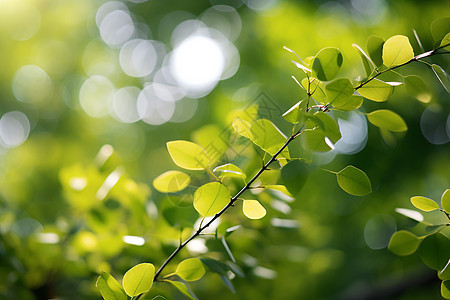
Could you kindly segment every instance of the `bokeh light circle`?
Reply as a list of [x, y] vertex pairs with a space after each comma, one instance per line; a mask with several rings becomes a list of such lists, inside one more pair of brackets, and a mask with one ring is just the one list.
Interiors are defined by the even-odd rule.
[[[163, 94], [155, 92], [154, 84], [148, 84], [140, 93], [138, 97], [137, 106], [138, 113], [142, 121], [151, 125], [160, 125], [165, 123], [171, 119], [174, 113], [175, 109], [175, 101], [173, 97], [170, 93]], [[167, 97], [164, 99], [160, 96]]]
[[20, 145], [27, 139], [30, 132], [30, 123], [27, 117], [24, 113], [17, 111], [13, 111], [5, 114], [1, 117], [0, 122], [0, 146], [7, 148], [11, 148], [16, 147]]
[[110, 46], [115, 47], [119, 46], [128, 40], [132, 37], [135, 30], [134, 23], [130, 15], [127, 11], [121, 10], [114, 10], [106, 15], [102, 20], [99, 27], [100, 35], [104, 42]]
[[89, 116], [94, 117], [103, 117], [107, 115], [109, 111], [110, 104], [113, 100], [115, 88], [111, 81], [107, 78], [99, 75], [94, 75], [96, 76], [89, 77], [83, 84], [80, 90], [79, 96], [80, 104], [82, 108]]
[[140, 117], [137, 111], [137, 101], [140, 91], [137, 87], [130, 86], [126, 87], [120, 89], [115, 92], [113, 99], [113, 108], [114, 116], [120, 121], [126, 123], [133, 123], [139, 121]]
[[15, 74], [12, 83], [12, 88], [14, 96], [21, 102], [37, 104], [46, 101], [50, 96], [52, 92], [52, 81], [48, 74], [44, 70], [39, 67], [35, 65], [27, 65], [20, 68]]
[[156, 49], [150, 41], [146, 40], [139, 39], [135, 39], [127, 42], [123, 45], [120, 51], [119, 58], [120, 65], [124, 72], [128, 75], [132, 77], [143, 77], [149, 75], [154, 69], [156, 65], [158, 59]]

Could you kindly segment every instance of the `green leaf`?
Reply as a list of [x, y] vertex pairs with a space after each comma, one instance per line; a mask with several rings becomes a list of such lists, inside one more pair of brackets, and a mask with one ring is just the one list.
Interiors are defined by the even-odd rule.
[[442, 194], [441, 199], [441, 203], [442, 207], [445, 212], [450, 213], [450, 189], [446, 189], [446, 191]]
[[198, 214], [195, 209], [191, 206], [184, 207], [176, 206], [171, 206], [162, 209], [162, 215], [171, 226], [176, 227], [187, 228], [193, 226], [198, 218]]
[[382, 102], [388, 100], [391, 95], [392, 95], [394, 88], [393, 86], [383, 81], [376, 79], [374, 79], [369, 82], [358, 89], [359, 94], [364, 97], [371, 100], [378, 102]]
[[198, 299], [188, 288], [183, 282], [177, 281], [167, 280], [163, 280], [166, 282], [167, 282], [171, 284], [190, 299], [194, 300], [198, 300]]
[[224, 247], [224, 248], [229, 256], [233, 262], [237, 262], [236, 261], [231, 251], [229, 246], [228, 245], [224, 236], [222, 236], [221, 239], [222, 243]]
[[196, 281], [202, 278], [206, 271], [203, 264], [200, 259], [196, 258], [188, 258], [190, 259], [186, 259], [179, 263], [175, 272], [180, 278], [186, 281]]
[[229, 270], [229, 266], [223, 263], [213, 259], [209, 258], [201, 258], [201, 260], [206, 267], [211, 271], [220, 275], [226, 275], [227, 271]]
[[135, 266], [126, 272], [123, 278], [123, 286], [125, 291], [128, 296], [133, 297], [145, 292], [149, 291], [152, 286], [155, 273], [155, 268], [153, 264], [147, 263], [142, 263]]
[[301, 82], [302, 86], [306, 89], [306, 91], [310, 93], [313, 99], [314, 99], [318, 102], [324, 105], [328, 103], [328, 100], [324, 91], [324, 85], [321, 81], [316, 78], [312, 77], [310, 77], [308, 81], [308, 78], [304, 78]]
[[423, 211], [427, 211], [428, 212], [437, 209], [439, 209], [439, 207], [437, 203], [431, 199], [425, 197], [419, 196], [415, 196], [410, 199], [410, 200], [413, 205], [417, 208]]
[[450, 299], [450, 280], [445, 280], [447, 281], [442, 281], [441, 286], [441, 294], [444, 299]]
[[229, 163], [222, 165], [215, 168], [214, 168], [213, 172], [221, 172], [220, 178], [228, 177], [233, 177], [246, 178], [246, 174], [238, 167], [233, 164]]
[[228, 289], [230, 289], [233, 294], [235, 294], [235, 290], [233, 285], [229, 278], [228, 279], [227, 275], [221, 275], [220, 277], [222, 281]]
[[346, 103], [348, 98], [353, 94], [354, 90], [354, 89], [351, 82], [347, 79], [341, 78], [342, 79], [337, 79], [325, 85], [325, 92], [330, 102], [333, 106], [338, 106], [344, 104], [342, 103]]
[[369, 77], [371, 74], [373, 70], [373, 66], [369, 56], [365, 53], [361, 47], [356, 44], [351, 45], [357, 50], [361, 58], [364, 68], [366, 75], [366, 77]]
[[312, 121], [318, 126], [320, 130], [322, 130], [326, 137], [328, 137], [332, 143], [336, 143], [341, 137], [341, 135], [337, 122], [330, 116], [326, 113], [321, 111], [315, 113], [312, 117]]
[[111, 275], [107, 273], [102, 271], [100, 276], [98, 278], [96, 284], [96, 286], [99, 290], [104, 300], [126, 300], [127, 296], [122, 288], [122, 287]]
[[397, 35], [390, 38], [384, 43], [383, 48], [383, 52], [382, 56], [383, 60], [383, 64], [389, 68], [403, 64], [407, 62], [413, 58], [414, 54], [413, 49], [409, 41], [408, 37], [401, 35]]
[[396, 208], [395, 211], [400, 214], [414, 220], [418, 222], [422, 222], [424, 219], [423, 215], [420, 212], [413, 210], [402, 208]]
[[155, 178], [153, 182], [155, 189], [163, 193], [170, 193], [177, 192], [182, 190], [188, 186], [190, 182], [190, 177], [188, 174], [178, 171], [171, 170], [173, 171], [168, 171]]
[[415, 252], [420, 243], [420, 239], [415, 235], [408, 231], [402, 230], [394, 233], [391, 238], [388, 247], [390, 251], [397, 255], [404, 256], [409, 255]]
[[333, 106], [337, 109], [345, 111], [350, 111], [354, 110], [358, 108], [362, 105], [363, 101], [363, 97], [355, 95], [351, 95], [351, 96], [347, 98], [343, 101], [342, 102], [340, 101], [336, 103], [333, 103]]
[[409, 75], [404, 78], [405, 80], [405, 84], [407, 92], [413, 96], [418, 100], [424, 103], [428, 103], [431, 101], [432, 95], [430, 90], [423, 80], [419, 76], [413, 75]]
[[250, 129], [251, 128], [251, 124], [247, 121], [239, 118], [235, 118], [232, 122], [232, 126], [235, 131], [240, 135], [247, 138], [251, 139], [252, 137]]
[[450, 31], [450, 17], [445, 17], [434, 20], [431, 24], [430, 29], [433, 37], [436, 42], [440, 42]]
[[444, 280], [450, 280], [450, 258], [447, 263], [442, 270], [439, 271], [438, 274], [439, 279]]
[[401, 132], [407, 130], [407, 126], [403, 119], [397, 114], [389, 110], [383, 110], [377, 110], [367, 114], [368, 120], [374, 125], [380, 128], [395, 132]]
[[449, 45], [444, 48], [444, 49], [449, 50], [450, 50], [450, 33], [447, 33], [443, 39], [442, 40], [440, 44], [440, 46], [442, 46]]
[[252, 141], [257, 145], [263, 150], [267, 152], [271, 155], [273, 155], [286, 143], [287, 137], [270, 121], [266, 119], [260, 119], [253, 123], [250, 129], [252, 137]]
[[336, 174], [338, 183], [341, 188], [346, 192], [353, 195], [359, 196], [363, 196], [369, 194], [372, 190], [370, 181], [366, 174], [361, 170], [353, 166], [347, 166]]
[[303, 132], [301, 139], [303, 146], [307, 149], [311, 151], [322, 152], [326, 152], [332, 150], [334, 146], [328, 141], [326, 136], [324, 132], [318, 128], [317, 128], [312, 131], [307, 131]]
[[383, 47], [385, 40], [377, 36], [372, 35], [368, 38], [367, 43], [367, 49], [370, 57], [377, 67], [381, 66], [383, 63], [382, 55]]
[[307, 105], [307, 101], [308, 100], [304, 99], [298, 102], [282, 115], [285, 120], [293, 124], [304, 123], [306, 120], [308, 116], [306, 112]]
[[170, 155], [175, 164], [182, 168], [193, 170], [202, 170], [206, 168], [209, 164], [209, 159], [207, 154], [205, 150], [200, 146], [192, 142], [180, 140], [172, 141], [167, 143], [167, 147]]
[[266, 185], [265, 188], [266, 188], [278, 191], [290, 197], [294, 197], [292, 195], [284, 185]]
[[441, 83], [448, 93], [450, 93], [450, 80], [449, 76], [445, 71], [444, 69], [443, 69], [439, 66], [435, 64], [433, 64], [432, 67], [433, 71], [438, 78]]
[[343, 62], [343, 58], [341, 53], [338, 49], [334, 48], [324, 48], [318, 52], [314, 59], [313, 66], [312, 65], [313, 76], [317, 78], [322, 81], [327, 81], [331, 80], [335, 78]]
[[447, 263], [450, 257], [450, 240], [444, 235], [440, 233], [436, 233], [426, 237], [422, 242], [419, 249], [419, 254], [423, 262], [429, 267], [435, 270], [442, 270]]
[[305, 184], [309, 176], [311, 167], [307, 164], [302, 161], [298, 160], [292, 160], [285, 165], [281, 170], [281, 178], [286, 187], [291, 193], [291, 194], [295, 195], [299, 194], [301, 190]]
[[200, 187], [195, 191], [194, 196], [194, 207], [201, 215], [205, 217], [212, 216], [219, 212], [227, 205], [230, 200], [230, 195], [228, 189], [222, 184], [218, 182], [212, 182], [204, 185]]
[[244, 200], [243, 205], [243, 211], [244, 215], [251, 219], [259, 219], [263, 218], [266, 214], [266, 211], [264, 207], [256, 200]]

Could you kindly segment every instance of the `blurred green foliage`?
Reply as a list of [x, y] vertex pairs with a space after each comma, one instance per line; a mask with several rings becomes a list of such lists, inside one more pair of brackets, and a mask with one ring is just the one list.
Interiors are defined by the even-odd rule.
[[[231, 78], [221, 81], [205, 98], [181, 100], [177, 111], [180, 115], [192, 108], [196, 113], [186, 120], [153, 125], [144, 122], [124, 123], [110, 116], [94, 117], [87, 114], [80, 103], [80, 89], [89, 77], [99, 75], [108, 78], [115, 87], [136, 86], [141, 89], [151, 79], [130, 77], [121, 70], [118, 47], [109, 47], [101, 38], [96, 21], [96, 12], [107, 1], [69, 0], [0, 0], [0, 117], [18, 110], [28, 118], [30, 131], [25, 141], [13, 147], [2, 142], [0, 151], [0, 297], [7, 299], [100, 299], [94, 283], [101, 270], [120, 276], [133, 265], [144, 262], [160, 265], [175, 248], [180, 237], [188, 237], [197, 215], [191, 204], [192, 199], [166, 195], [151, 188], [152, 180], [165, 171], [176, 168], [165, 148], [166, 141], [185, 139], [204, 145], [230, 127], [237, 110], [247, 108], [254, 101], [272, 104], [268, 117], [285, 132], [289, 127], [280, 115], [305, 95], [289, 76], [299, 76], [299, 70], [291, 64], [292, 54], [282, 49], [285, 45], [305, 59], [325, 47], [338, 47], [343, 55], [341, 73], [354, 77], [365, 73], [359, 54], [352, 46], [354, 42], [364, 48], [370, 35], [386, 38], [401, 34], [409, 37], [416, 54], [422, 52], [412, 33], [415, 28], [425, 51], [436, 46], [429, 25], [435, 20], [449, 15], [449, 6], [441, 1], [275, 1], [267, 10], [256, 10], [238, 1], [123, 1], [147, 38], [162, 41], [170, 52], [172, 30], [181, 21], [198, 17], [213, 4], [236, 5], [242, 24], [240, 35], [234, 42], [240, 54], [239, 70]], [[373, 192], [365, 197], [350, 196], [339, 189], [334, 176], [324, 172], [313, 172], [295, 200], [287, 204], [281, 195], [268, 192], [260, 196], [268, 214], [263, 219], [252, 221], [233, 211], [223, 217], [222, 223], [243, 226], [226, 239], [245, 277], [232, 280], [236, 293], [232, 293], [215, 273], [191, 285], [200, 299], [400, 299], [439, 299], [440, 287], [434, 271], [430, 273], [417, 256], [398, 257], [386, 250], [391, 235], [397, 230], [416, 226], [394, 212], [396, 207], [413, 208], [407, 199], [420, 194], [437, 200], [450, 183], [450, 146], [449, 97], [428, 67], [417, 64], [405, 67], [405, 73], [420, 74], [432, 93], [430, 104], [417, 101], [403, 87], [397, 88], [391, 100], [382, 104], [365, 101], [362, 110], [369, 111], [388, 107], [402, 116], [408, 126], [407, 133], [392, 134], [369, 125], [367, 143], [361, 151], [352, 155], [338, 154], [325, 168], [338, 170], [350, 163], [364, 170], [371, 180]], [[431, 143], [419, 121], [429, 112], [436, 122], [436, 134], [447, 134], [447, 140]], [[233, 162], [246, 172], [261, 165], [259, 156], [241, 165], [253, 149], [244, 148]], [[208, 257], [219, 259], [228, 255], [219, 240], [207, 239]], [[184, 297], [166, 283], [155, 283], [154, 292], [176, 299]], [[448, 71], [449, 57], [438, 56], [432, 60]], [[273, 226], [272, 218], [291, 221], [298, 226]], [[277, 179], [269, 171], [262, 180], [268, 184], [277, 184]], [[202, 176], [190, 185], [200, 186]], [[184, 251], [179, 259], [191, 257]], [[243, 119], [252, 113], [241, 113]]]

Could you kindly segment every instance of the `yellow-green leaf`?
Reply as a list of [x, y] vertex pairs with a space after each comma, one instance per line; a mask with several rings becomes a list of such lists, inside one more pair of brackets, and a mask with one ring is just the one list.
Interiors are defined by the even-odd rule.
[[244, 215], [251, 219], [258, 219], [262, 218], [266, 215], [266, 211], [264, 207], [256, 200], [244, 200], [243, 205], [243, 211]]
[[343, 62], [343, 58], [341, 53], [338, 49], [334, 48], [324, 48], [318, 52], [314, 59], [312, 68], [313, 74], [315, 74], [318, 79], [322, 81], [327, 81], [331, 80], [335, 78]]
[[246, 175], [240, 168], [233, 164], [229, 163], [216, 167], [213, 171], [214, 172], [221, 172], [220, 178], [221, 177], [235, 177], [246, 178]]
[[292, 195], [284, 185], [267, 185], [264, 187], [271, 189], [276, 190], [290, 197], [294, 197]]
[[[267, 152], [271, 155], [273, 155], [283, 146], [287, 139], [287, 137], [270, 121], [266, 119], [260, 119], [253, 123], [250, 129], [252, 137], [251, 140], [263, 150]], [[289, 157], [283, 156], [287, 158]]]
[[324, 105], [326, 105], [328, 102], [326, 95], [324, 91], [324, 85], [321, 81], [316, 78], [310, 77], [308, 81], [308, 78], [304, 78], [301, 82], [302, 86], [304, 87], [306, 91], [310, 93], [313, 99], [314, 99], [318, 102]]
[[441, 47], [445, 46], [444, 49], [449, 50], [450, 50], [450, 33], [447, 33], [443, 39], [442, 40], [440, 44]]
[[168, 280], [164, 280], [165, 282], [169, 282], [171, 284], [190, 299], [193, 300], [198, 300], [198, 299], [187, 287], [183, 282], [177, 281]]
[[338, 183], [341, 188], [348, 193], [354, 195], [359, 196], [363, 196], [369, 194], [372, 190], [370, 181], [366, 174], [361, 170], [353, 166], [347, 166], [336, 174]]
[[374, 79], [369, 82], [357, 90], [360, 94], [360, 95], [368, 99], [378, 102], [382, 102], [388, 100], [391, 95], [392, 95], [394, 88], [394, 87], [383, 81], [376, 79]]
[[122, 288], [122, 286], [109, 274], [105, 272], [102, 272], [98, 279], [96, 283], [96, 286], [99, 290], [104, 300], [127, 300], [127, 296]]
[[248, 121], [239, 118], [235, 118], [232, 122], [232, 126], [235, 131], [240, 135], [245, 137], [251, 139], [252, 137], [250, 129], [251, 125]]
[[230, 200], [230, 195], [228, 189], [222, 184], [218, 182], [212, 182], [204, 185], [200, 187], [195, 191], [194, 196], [194, 207], [201, 215], [205, 217], [212, 216], [219, 212], [227, 205]]
[[450, 280], [444, 280], [446, 281], [442, 281], [441, 286], [441, 294], [444, 299], [450, 299]]
[[383, 48], [383, 52], [382, 56], [383, 60], [383, 64], [389, 68], [403, 64], [410, 60], [414, 57], [414, 53], [411, 45], [409, 41], [408, 37], [401, 35], [397, 35], [390, 38], [384, 43]]
[[389, 110], [377, 110], [367, 114], [368, 120], [374, 125], [380, 128], [395, 132], [401, 132], [407, 130], [407, 126], [403, 119], [397, 114]]
[[345, 111], [349, 111], [354, 110], [358, 108], [362, 105], [363, 101], [363, 97], [356, 95], [351, 95], [351, 96], [347, 98], [343, 101], [340, 101], [332, 104], [337, 109]]
[[202, 170], [209, 166], [209, 159], [206, 151], [202, 147], [195, 143], [187, 141], [181, 140], [177, 140], [175, 141], [171, 141], [167, 143], [167, 147], [170, 155], [175, 164], [182, 168], [192, 170]]
[[377, 67], [381, 66], [383, 64], [382, 55], [383, 47], [385, 40], [377, 36], [372, 35], [368, 38], [367, 43], [367, 49], [370, 57]]
[[146, 292], [152, 287], [154, 277], [155, 273], [155, 268], [153, 264], [147, 263], [142, 263], [135, 266], [126, 272], [123, 278], [123, 286], [125, 291], [128, 296], [133, 297]]
[[417, 208], [423, 211], [433, 211], [431, 210], [439, 209], [439, 207], [437, 203], [431, 199], [425, 197], [419, 196], [415, 196], [410, 199], [410, 200], [413, 205]]
[[417, 248], [420, 243], [420, 241], [417, 236], [408, 231], [402, 230], [395, 233], [391, 238], [388, 247], [388, 249], [397, 255], [404, 256], [409, 255], [415, 252]]
[[282, 115], [285, 120], [293, 124], [304, 123], [307, 118], [308, 117], [306, 112], [307, 104], [307, 100], [303, 99], [294, 105]]
[[434, 234], [427, 236], [422, 242], [419, 249], [419, 254], [423, 262], [429, 267], [435, 270], [441, 270], [444, 268], [448, 261], [450, 253], [450, 239], [446, 236], [439, 232]]
[[433, 64], [432, 67], [432, 69], [435, 74], [438, 78], [443, 87], [445, 88], [448, 93], [450, 93], [450, 78], [446, 71], [441, 67], [439, 65]]
[[186, 281], [194, 281], [198, 280], [202, 278], [206, 271], [204, 266], [200, 259], [196, 258], [190, 258], [184, 260], [178, 265], [176, 270], [175, 273], [182, 279]]
[[333, 81], [332, 81], [326, 85], [325, 86], [325, 91], [330, 103], [334, 106], [338, 106], [346, 102], [349, 97], [353, 94], [354, 90], [354, 89], [350, 80], [344, 78], [340, 78]]
[[441, 199], [441, 203], [442, 207], [445, 212], [450, 213], [450, 189], [447, 189], [442, 195]]
[[170, 193], [177, 192], [182, 190], [188, 186], [190, 182], [190, 176], [187, 174], [180, 171], [171, 170], [173, 171], [168, 171], [160, 175], [154, 179], [153, 184], [155, 189], [163, 193]]

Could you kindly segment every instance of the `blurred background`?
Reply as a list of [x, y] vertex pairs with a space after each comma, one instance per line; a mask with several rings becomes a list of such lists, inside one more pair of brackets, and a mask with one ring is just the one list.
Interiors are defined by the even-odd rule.
[[[338, 47], [345, 58], [339, 77], [357, 78], [364, 71], [353, 42], [365, 49], [368, 36], [376, 35], [385, 39], [398, 34], [408, 36], [416, 54], [423, 52], [412, 34], [415, 29], [426, 51], [437, 45], [429, 29], [433, 20], [450, 15], [448, 1], [357, 0], [341, 1], [237, 0], [157, 1], [153, 0], [105, 1], [77, 0], [0, 0], [0, 299], [101, 299], [94, 285], [99, 270], [110, 272], [119, 280], [125, 271], [140, 262], [151, 262], [158, 267], [176, 246], [180, 226], [189, 227], [197, 218], [181, 196], [170, 197], [152, 189], [151, 183], [160, 173], [176, 168], [166, 151], [165, 142], [177, 139], [193, 140], [203, 144], [215, 137], [227, 136], [234, 110], [259, 106], [261, 116], [272, 120], [288, 135], [290, 126], [279, 116], [305, 95], [290, 77], [302, 78], [301, 73], [290, 61], [296, 57], [282, 48], [286, 45], [304, 59], [327, 47]], [[343, 138], [330, 153], [313, 154], [314, 163], [336, 171], [350, 163], [364, 170], [372, 181], [373, 193], [364, 197], [351, 196], [342, 191], [331, 174], [319, 171], [313, 173], [295, 200], [276, 194], [261, 195], [269, 215], [257, 221], [244, 220], [240, 211], [231, 211], [222, 222], [243, 226], [227, 239], [244, 277], [230, 278], [234, 288], [228, 288], [217, 274], [209, 273], [200, 281], [190, 285], [200, 299], [379, 299], [440, 299], [438, 275], [423, 265], [417, 255], [397, 257], [386, 249], [390, 237], [396, 230], [410, 228], [416, 224], [395, 212], [396, 207], [412, 208], [408, 198], [417, 194], [437, 200], [450, 183], [450, 98], [428, 67], [413, 63], [399, 72], [420, 75], [430, 87], [431, 98], [421, 102], [408, 95], [404, 87], [399, 87], [387, 104], [365, 101], [360, 111], [389, 108], [401, 115], [410, 129], [404, 134], [393, 134], [368, 125], [364, 115], [356, 113], [338, 115]], [[182, 257], [196, 256], [228, 259], [219, 240], [199, 239]], [[180, 293], [160, 283], [154, 291], [172, 299], [185, 299]], [[234, 162], [251, 174], [260, 162], [245, 163], [246, 152], [241, 152]], [[449, 56], [433, 56], [433, 62], [448, 70]], [[191, 184], [198, 187], [206, 177], [198, 173], [199, 179]]]

